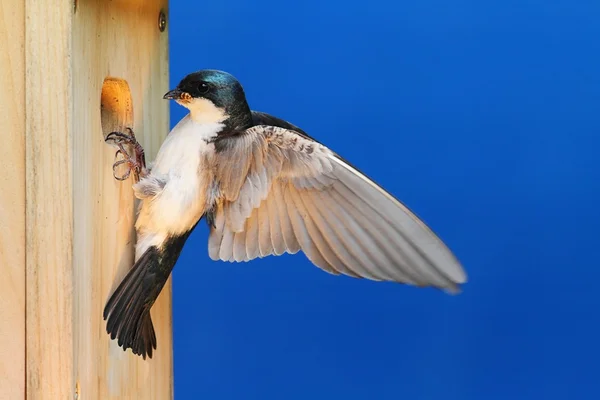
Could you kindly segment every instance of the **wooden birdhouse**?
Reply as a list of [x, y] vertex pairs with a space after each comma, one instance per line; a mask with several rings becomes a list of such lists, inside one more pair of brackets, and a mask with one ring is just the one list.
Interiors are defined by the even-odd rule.
[[112, 168], [116, 149], [103, 141], [110, 131], [132, 128], [151, 161], [169, 130], [168, 102], [161, 98], [168, 89], [168, 0], [3, 0], [0, 5], [0, 111], [1, 162], [0, 187], [0, 358], [0, 399], [168, 399], [173, 397], [173, 378], [170, 280], [151, 311], [159, 345], [153, 357], [145, 360], [121, 348], [108, 336], [102, 314], [107, 299], [133, 262], [135, 237], [134, 225], [136, 203], [131, 189], [132, 178], [122, 182], [114, 179]]

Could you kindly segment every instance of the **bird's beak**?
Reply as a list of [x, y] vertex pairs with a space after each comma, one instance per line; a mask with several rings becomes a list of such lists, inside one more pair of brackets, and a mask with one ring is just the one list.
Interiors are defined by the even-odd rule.
[[163, 99], [176, 100], [187, 100], [191, 97], [188, 93], [176, 88], [166, 93], [163, 97]]

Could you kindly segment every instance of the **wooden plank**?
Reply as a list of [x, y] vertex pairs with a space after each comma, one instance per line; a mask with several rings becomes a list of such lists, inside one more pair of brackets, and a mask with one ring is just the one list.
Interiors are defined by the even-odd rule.
[[26, 0], [26, 190], [27, 295], [26, 338], [27, 398], [142, 399], [168, 399], [173, 397], [170, 281], [151, 310], [159, 345], [153, 360], [144, 360], [123, 350], [106, 334], [102, 311], [108, 297], [133, 261], [135, 206], [130, 181], [120, 182], [113, 179], [111, 166], [114, 161], [115, 149], [104, 143], [104, 134], [131, 124], [151, 161], [168, 131], [168, 105], [161, 95], [168, 90], [168, 36], [157, 28], [160, 10], [167, 11], [167, 0], [79, 0], [75, 2], [63, 0]]
[[0, 102], [2, 113], [0, 120], [0, 130], [3, 141], [0, 151], [0, 157], [3, 172], [0, 176], [0, 247], [0, 267], [2, 271], [0, 282], [0, 385], [0, 399], [19, 399], [24, 397], [25, 389], [25, 76], [24, 67], [25, 55], [24, 51], [25, 31], [25, 6], [22, 1], [0, 2], [0, 42], [4, 44], [0, 55]]
[[71, 149], [72, 129], [71, 63], [71, 27], [73, 3], [68, 0], [25, 0], [26, 24], [25, 46], [26, 84], [26, 252], [26, 339], [27, 399], [72, 399], [74, 391], [73, 377], [72, 260], [72, 153]]
[[131, 126], [145, 149], [148, 161], [153, 159], [169, 128], [168, 105], [161, 97], [168, 89], [168, 34], [158, 29], [159, 12], [167, 9], [167, 0], [135, 0], [129, 1], [79, 0], [73, 22], [73, 134], [74, 244], [73, 248], [75, 324], [75, 380], [82, 399], [168, 399], [173, 397], [172, 378], [171, 296], [170, 281], [151, 310], [159, 347], [152, 359], [145, 360], [121, 349], [106, 333], [102, 310], [109, 296], [133, 263], [135, 206], [131, 179], [121, 182], [114, 180], [111, 169], [116, 149], [104, 143], [104, 136], [113, 130]]

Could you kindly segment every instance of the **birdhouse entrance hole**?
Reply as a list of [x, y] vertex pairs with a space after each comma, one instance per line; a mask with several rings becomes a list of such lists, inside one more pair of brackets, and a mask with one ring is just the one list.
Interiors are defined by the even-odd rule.
[[103, 136], [106, 137], [110, 132], [117, 131], [123, 132], [127, 128], [133, 128], [133, 105], [129, 86], [126, 80], [114, 77], [107, 77], [103, 82], [101, 94], [101, 121]]
[[[103, 83], [101, 94], [101, 122], [103, 137], [104, 139], [110, 133], [115, 131], [119, 132], [126, 133], [127, 128], [133, 129], [133, 105], [129, 86], [126, 80], [114, 77], [106, 77]], [[123, 165], [117, 168], [117, 172], [119, 176], [124, 176], [127, 166]]]

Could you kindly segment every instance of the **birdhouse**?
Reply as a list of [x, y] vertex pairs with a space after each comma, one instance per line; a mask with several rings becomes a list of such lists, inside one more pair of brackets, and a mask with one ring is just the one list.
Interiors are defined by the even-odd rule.
[[153, 159], [169, 129], [168, 102], [161, 98], [168, 88], [168, 0], [6, 0], [0, 6], [0, 88], [1, 131], [0, 162], [3, 168], [0, 177], [0, 312], [0, 399], [168, 399], [173, 397], [173, 378], [170, 280], [151, 310], [158, 343], [153, 358], [145, 360], [121, 348], [107, 334], [102, 312], [108, 298], [132, 264], [134, 259], [136, 201], [131, 188], [133, 176], [125, 181], [114, 180], [112, 167], [116, 149], [103, 141], [108, 132], [131, 128], [146, 151], [147, 159]]

